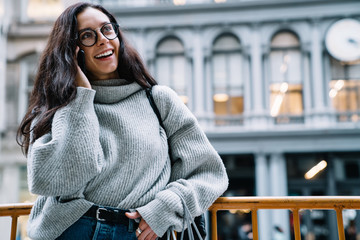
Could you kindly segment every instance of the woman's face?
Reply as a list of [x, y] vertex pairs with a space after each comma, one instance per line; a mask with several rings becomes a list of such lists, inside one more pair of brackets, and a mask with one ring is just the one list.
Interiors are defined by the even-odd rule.
[[118, 56], [120, 45], [119, 37], [112, 40], [108, 40], [100, 31], [100, 28], [106, 23], [110, 22], [109, 18], [102, 12], [94, 8], [88, 7], [82, 12], [77, 15], [78, 27], [78, 32], [85, 29], [91, 29], [96, 31], [97, 35], [97, 41], [93, 46], [89, 47], [84, 46], [80, 44], [80, 48], [84, 51], [85, 55], [85, 63], [87, 74], [90, 80], [102, 80], [118, 78], [118, 74], [117, 70], [118, 64]]

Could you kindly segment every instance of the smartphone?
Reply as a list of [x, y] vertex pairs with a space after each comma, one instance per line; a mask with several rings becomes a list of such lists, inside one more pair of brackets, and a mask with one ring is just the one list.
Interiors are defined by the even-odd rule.
[[85, 74], [86, 74], [85, 61], [85, 55], [84, 51], [80, 49], [78, 53], [77, 58], [78, 64], [80, 68], [83, 72]]

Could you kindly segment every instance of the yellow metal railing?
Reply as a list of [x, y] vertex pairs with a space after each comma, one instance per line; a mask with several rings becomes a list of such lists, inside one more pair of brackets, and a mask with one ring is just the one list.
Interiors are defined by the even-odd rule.
[[294, 233], [295, 240], [301, 240], [300, 227], [299, 211], [306, 209], [333, 210], [336, 212], [337, 220], [337, 224], [339, 236], [338, 235], [339, 240], [345, 240], [342, 212], [343, 209], [360, 209], [360, 197], [335, 197], [331, 196], [315, 197], [306, 197], [301, 197], [224, 197], [220, 198], [210, 207], [212, 226], [211, 240], [217, 240], [217, 218], [216, 213], [220, 210], [234, 210], [243, 209], [250, 210], [252, 216], [253, 238], [255, 240], [259, 240], [258, 228], [259, 230], [257, 214], [257, 210], [262, 209], [287, 209], [293, 211]]
[[16, 238], [17, 227], [18, 217], [22, 215], [26, 215], [30, 214], [31, 208], [33, 204], [26, 203], [19, 203], [17, 204], [0, 204], [0, 217], [9, 216], [12, 218], [11, 229], [11, 233], [10, 238], [11, 240], [15, 240]]
[[[258, 227], [257, 210], [262, 209], [287, 209], [293, 212], [295, 240], [301, 240], [300, 229], [299, 211], [307, 209], [330, 210], [335, 210], [337, 218], [338, 236], [339, 240], [345, 240], [342, 212], [343, 209], [360, 209], [360, 197], [327, 196], [319, 197], [304, 197], [221, 197], [208, 209], [211, 213], [212, 228], [211, 237], [212, 240], [217, 240], [217, 211], [222, 210], [251, 210], [252, 219], [253, 239], [258, 240]], [[0, 217], [9, 216], [12, 218], [11, 231], [11, 240], [16, 240], [17, 220], [20, 215], [29, 215], [32, 205], [33, 204], [0, 204]]]

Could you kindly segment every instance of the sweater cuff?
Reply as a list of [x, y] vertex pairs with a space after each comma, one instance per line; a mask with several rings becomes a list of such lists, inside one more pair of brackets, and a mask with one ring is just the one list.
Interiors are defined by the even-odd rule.
[[[183, 221], [179, 218], [179, 214], [176, 214], [175, 209], [177, 209], [181, 211], [180, 215], [183, 216], [183, 207], [180, 198], [177, 194], [170, 190], [165, 190], [157, 194], [157, 198], [153, 200], [144, 206], [140, 207], [136, 209], [140, 214], [141, 216], [151, 228], [155, 233], [158, 237], [162, 237], [166, 232], [169, 228], [179, 224], [178, 221]], [[174, 229], [178, 231], [183, 229]]]

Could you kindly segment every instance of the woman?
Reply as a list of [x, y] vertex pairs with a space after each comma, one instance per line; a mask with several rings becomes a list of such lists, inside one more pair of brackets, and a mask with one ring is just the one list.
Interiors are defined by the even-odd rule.
[[[28, 227], [29, 237], [33, 239], [155, 239], [165, 234], [169, 230], [182, 231], [184, 211], [183, 199], [193, 217], [201, 214], [227, 189], [228, 179], [222, 161], [205, 136], [194, 117], [173, 91], [166, 87], [158, 85], [145, 68], [138, 54], [126, 41], [114, 17], [101, 6], [84, 3], [78, 3], [66, 9], [56, 21], [40, 63], [28, 110], [19, 128], [18, 136], [28, 159], [28, 181], [30, 192], [39, 195], [31, 212]], [[159, 122], [146, 96], [144, 89], [152, 86], [155, 103], [160, 110], [161, 120], [165, 128], [160, 127]], [[76, 59], [82, 50], [84, 54], [85, 69], [81, 70]]]

